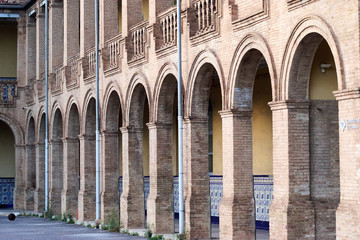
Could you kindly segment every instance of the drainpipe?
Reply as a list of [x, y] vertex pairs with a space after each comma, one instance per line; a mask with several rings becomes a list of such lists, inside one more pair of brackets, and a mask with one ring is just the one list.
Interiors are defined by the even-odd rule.
[[48, 165], [49, 160], [48, 157], [49, 156], [48, 151], [49, 146], [48, 145], [48, 0], [45, 0], [45, 119], [45, 150], [45, 213], [49, 212], [48, 211], [48, 205], [49, 201], [48, 192], [49, 192], [48, 179], [49, 170]]
[[98, 0], [95, 0], [95, 43], [96, 65], [96, 217], [95, 221], [97, 225], [98, 224], [100, 219], [100, 149], [99, 128], [99, 9]]
[[181, 0], [177, 0], [177, 43], [178, 47], [177, 51], [178, 59], [178, 112], [178, 157], [179, 179], [179, 234], [184, 234], [184, 214], [183, 191], [183, 129], [182, 106], [182, 79], [181, 56]]

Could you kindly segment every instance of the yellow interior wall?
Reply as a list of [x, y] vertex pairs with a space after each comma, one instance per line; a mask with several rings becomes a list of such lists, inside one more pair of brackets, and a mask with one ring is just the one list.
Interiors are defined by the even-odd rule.
[[143, 120], [143, 140], [142, 138], [143, 146], [143, 172], [144, 176], [149, 176], [149, 132], [148, 128], [146, 124], [147, 123], [149, 122], [149, 108], [147, 102], [144, 107]]
[[143, 16], [143, 20], [148, 20], [149, 18], [149, 0], [142, 0], [142, 8]]
[[272, 175], [273, 173], [272, 131], [272, 113], [270, 108], [267, 103], [271, 101], [271, 85], [270, 80], [267, 76], [266, 78], [259, 78], [255, 80], [253, 94], [253, 116], [252, 120], [253, 148], [253, 175]]
[[118, 0], [118, 24], [119, 32], [122, 32], [122, 0]]
[[[332, 92], [338, 89], [337, 85], [337, 81], [336, 70], [334, 61], [333, 56], [329, 47], [326, 41], [322, 41], [317, 50], [313, 61], [310, 78], [309, 89], [309, 100], [336, 100]], [[328, 70], [327, 68], [325, 73], [321, 73], [320, 64], [331, 64], [331, 66]]]
[[210, 99], [213, 109], [213, 175], [222, 175], [223, 164], [222, 157], [222, 120], [220, 115], [219, 112], [222, 108], [221, 91], [220, 85], [216, 86], [212, 86], [210, 94]]
[[0, 32], [2, 33], [0, 39], [0, 77], [17, 77], [17, 22], [0, 22]]
[[14, 178], [15, 176], [15, 151], [14, 147], [15, 141], [14, 136], [11, 130], [5, 123], [0, 121], [0, 173], [0, 177], [9, 177]]

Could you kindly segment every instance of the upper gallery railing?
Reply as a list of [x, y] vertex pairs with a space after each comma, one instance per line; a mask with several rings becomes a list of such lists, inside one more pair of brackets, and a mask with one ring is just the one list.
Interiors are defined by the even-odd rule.
[[219, 1], [217, 0], [196, 0], [193, 4], [194, 8], [194, 10], [193, 8], [195, 18], [193, 23], [190, 19], [191, 29], [191, 34], [189, 34], [193, 37], [196, 37], [204, 35], [211, 32], [215, 32], [218, 31], [219, 18], [220, 14], [219, 7]]
[[120, 46], [122, 37], [121, 33], [106, 41], [105, 48], [102, 54], [104, 69], [106, 72], [114, 70], [120, 69], [121, 63], [121, 48]]
[[146, 52], [147, 32], [148, 21], [144, 21], [130, 28], [130, 41], [131, 39], [130, 45], [128, 50], [129, 56], [128, 60], [131, 62], [134, 61], [145, 58]]
[[177, 21], [176, 6], [169, 9], [164, 12], [159, 14], [160, 32], [161, 33], [158, 45], [158, 49], [162, 49], [174, 46], [176, 45], [176, 41]]
[[69, 73], [64, 75], [66, 75], [66, 87], [69, 88], [73, 87], [78, 86], [78, 81], [80, 73], [79, 64], [79, 53], [69, 58], [68, 59], [68, 65], [65, 70], [66, 73]]

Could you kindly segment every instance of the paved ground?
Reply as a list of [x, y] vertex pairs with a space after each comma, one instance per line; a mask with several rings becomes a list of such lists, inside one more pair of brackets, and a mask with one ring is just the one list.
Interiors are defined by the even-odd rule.
[[144, 239], [146, 238], [126, 235], [118, 233], [110, 233], [110, 232], [97, 229], [90, 229], [86, 227], [73, 224], [68, 224], [58, 221], [49, 221], [51, 220], [35, 217], [30, 217], [20, 216], [16, 217], [15, 221], [9, 221], [6, 216], [0, 216], [0, 240], [74, 240], [94, 240], [92, 239], [111, 240], [115, 239], [124, 240], [133, 240]]
[[[91, 229], [83, 226], [72, 224], [68, 224], [58, 221], [49, 221], [51, 220], [36, 217], [22, 216], [17, 216], [15, 221], [9, 221], [7, 217], [13, 210], [0, 210], [0, 240], [64, 240], [83, 240], [93, 240], [97, 239], [106, 240], [111, 240], [115, 239], [124, 240], [135, 240], [146, 239], [142, 237], [138, 237], [117, 233], [110, 233], [110, 232], [97, 229]], [[256, 240], [269, 240], [269, 232], [265, 230], [256, 230]], [[218, 239], [218, 224], [212, 224], [212, 239]], [[140, 229], [136, 232], [142, 232], [141, 235], [143, 235], [145, 229]], [[175, 229], [178, 229], [178, 223], [175, 219]], [[176, 239], [175, 235], [168, 235], [172, 239]]]

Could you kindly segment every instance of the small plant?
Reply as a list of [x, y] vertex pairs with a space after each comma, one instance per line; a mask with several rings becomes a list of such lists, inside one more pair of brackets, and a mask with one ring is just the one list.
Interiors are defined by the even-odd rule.
[[49, 219], [52, 221], [54, 221], [61, 220], [61, 216], [59, 215], [51, 215], [53, 216]]
[[120, 231], [120, 233], [125, 234], [129, 234], [129, 233], [128, 229], [124, 229]]
[[105, 229], [110, 231], [113, 232], [119, 232], [120, 228], [120, 220], [118, 214], [115, 210], [111, 210], [111, 211], [108, 217], [106, 218], [104, 223], [101, 228], [105, 230]]
[[129, 234], [132, 236], [138, 236], [140, 235], [136, 232]]
[[68, 214], [64, 213], [61, 220], [63, 222], [67, 222], [68, 220], [67, 219], [67, 215]]
[[38, 217], [43, 218], [46, 216], [43, 214], [42, 214]]
[[149, 240], [153, 239], [152, 238], [152, 232], [150, 228], [147, 228], [147, 232], [146, 230], [145, 234], [144, 238], [145, 237]]
[[184, 234], [177, 234], [177, 240], [186, 240], [186, 235]]
[[150, 238], [152, 240], [163, 240], [163, 235], [155, 235]]
[[89, 225], [88, 223], [87, 228], [95, 228], [90, 224]]
[[45, 217], [51, 220], [52, 219], [54, 215], [52, 211], [52, 209], [50, 209], [46, 212], [45, 213]]
[[74, 224], [75, 223], [71, 214], [67, 214], [67, 220], [68, 218], [67, 223], [70, 224]]

